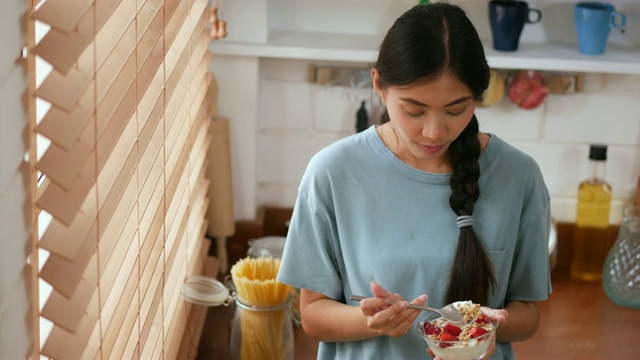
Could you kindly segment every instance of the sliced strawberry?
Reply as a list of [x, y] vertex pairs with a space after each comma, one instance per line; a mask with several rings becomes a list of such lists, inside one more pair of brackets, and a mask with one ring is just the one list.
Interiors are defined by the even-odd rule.
[[[448, 333], [444, 332], [440, 335], [440, 340], [445, 341], [458, 341], [458, 337]], [[451, 343], [446, 343], [440, 342], [439, 345], [440, 347], [444, 348], [454, 345]]]
[[482, 314], [476, 319], [476, 323], [481, 324], [489, 324], [490, 322], [489, 318], [486, 315]]
[[444, 327], [444, 332], [455, 336], [457, 337], [461, 332], [461, 329], [453, 324], [447, 323]]
[[441, 331], [437, 326], [431, 323], [425, 323], [424, 326], [425, 333], [428, 335], [440, 335]]
[[476, 328], [472, 328], [469, 332], [470, 337], [472, 338], [476, 338], [485, 334], [489, 331], [481, 327], [474, 327]]

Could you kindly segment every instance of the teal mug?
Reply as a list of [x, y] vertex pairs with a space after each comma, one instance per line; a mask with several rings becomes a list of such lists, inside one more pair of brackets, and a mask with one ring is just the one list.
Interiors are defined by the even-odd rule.
[[604, 53], [607, 41], [611, 28], [623, 28], [626, 22], [626, 18], [623, 14], [616, 12], [614, 6], [608, 3], [602, 2], [580, 2], [575, 5], [574, 13], [576, 29], [578, 37], [578, 47], [580, 53], [588, 55], [599, 55]]

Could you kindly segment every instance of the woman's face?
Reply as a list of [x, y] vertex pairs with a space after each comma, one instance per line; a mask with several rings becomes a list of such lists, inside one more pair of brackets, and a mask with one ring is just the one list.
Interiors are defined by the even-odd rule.
[[390, 120], [389, 125], [392, 131], [391, 137], [383, 135], [387, 130], [382, 131], [383, 140], [397, 156], [407, 164], [420, 170], [432, 172], [451, 172], [448, 158], [448, 147], [457, 138], [470, 122], [475, 110], [476, 102], [469, 88], [447, 72], [440, 77], [430, 82], [406, 87], [389, 87], [383, 90], [379, 84], [377, 71], [374, 67], [372, 71], [373, 83], [376, 91], [386, 106]]

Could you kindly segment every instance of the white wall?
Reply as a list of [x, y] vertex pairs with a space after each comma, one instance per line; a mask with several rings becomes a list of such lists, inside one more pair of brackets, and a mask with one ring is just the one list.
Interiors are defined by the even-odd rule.
[[29, 170], [24, 160], [25, 154], [28, 150], [26, 100], [27, 82], [25, 70], [17, 61], [26, 42], [23, 25], [26, 1], [22, 0], [4, 0], [0, 8], [0, 85], [0, 243], [2, 247], [0, 254], [0, 359], [23, 359], [28, 357], [31, 343], [30, 292], [30, 267], [25, 264], [30, 250], [29, 243], [31, 225], [29, 189]]
[[[214, 58], [211, 68], [220, 81], [220, 112], [231, 119], [235, 208], [236, 219], [253, 219], [257, 208], [264, 205], [293, 206], [299, 180], [310, 157], [322, 147], [354, 132], [355, 114], [364, 91], [355, 95], [348, 87], [312, 85], [306, 81], [308, 62], [299, 60], [263, 59], [219, 55]], [[494, 133], [533, 156], [540, 164], [552, 198], [552, 215], [557, 221], [575, 221], [576, 194], [578, 184], [587, 174], [589, 143], [594, 142], [608, 143], [607, 177], [613, 188], [612, 224], [620, 221], [621, 207], [632, 198], [640, 169], [640, 75], [613, 75], [590, 73], [585, 76], [585, 90], [580, 94], [550, 95], [544, 105], [534, 110], [527, 111], [518, 109], [505, 98], [493, 108], [478, 110], [481, 130]], [[414, 1], [393, 2], [386, 0], [368, 0], [368, 10], [359, 1], [349, 2], [347, 6], [338, 1], [315, 2], [308, 0], [263, 0], [269, 3], [269, 30], [303, 28], [310, 31], [322, 31], [321, 25], [331, 18], [337, 21], [330, 27], [345, 31], [351, 23], [351, 33], [373, 33], [385, 31], [389, 21]], [[568, 30], [572, 25], [563, 20], [570, 16], [562, 12], [572, 0], [529, 1], [530, 6], [543, 9], [543, 24], [525, 26], [523, 41], [538, 42], [544, 41], [575, 42], [575, 34]], [[636, 47], [640, 46], [640, 32], [636, 31], [640, 12], [640, 5], [632, 1], [618, 0], [613, 2], [627, 14], [627, 32], [612, 31], [609, 42]], [[461, 3], [470, 11], [482, 37], [489, 37], [488, 22], [484, 17], [487, 1], [453, 1]], [[228, 10], [229, 29], [233, 28], [233, 9]], [[390, 13], [389, 18], [379, 17], [381, 11]], [[348, 64], [365, 68], [368, 64]], [[366, 26], [367, 11], [371, 22]], [[294, 18], [297, 12], [303, 19]]]

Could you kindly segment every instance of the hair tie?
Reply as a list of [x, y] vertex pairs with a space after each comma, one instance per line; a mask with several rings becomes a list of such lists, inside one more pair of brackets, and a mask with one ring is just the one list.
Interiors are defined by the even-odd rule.
[[457, 217], [457, 225], [458, 229], [461, 229], [465, 227], [472, 226], [475, 222], [474, 218], [470, 215], [463, 215]]

